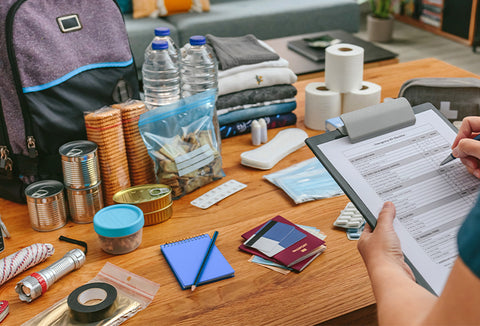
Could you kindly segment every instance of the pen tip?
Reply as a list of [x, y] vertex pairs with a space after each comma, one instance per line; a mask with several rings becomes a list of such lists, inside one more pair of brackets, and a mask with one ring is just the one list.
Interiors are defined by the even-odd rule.
[[453, 160], [454, 159], [450, 156], [448, 157], [440, 163], [440, 166], [442, 166], [449, 162]]

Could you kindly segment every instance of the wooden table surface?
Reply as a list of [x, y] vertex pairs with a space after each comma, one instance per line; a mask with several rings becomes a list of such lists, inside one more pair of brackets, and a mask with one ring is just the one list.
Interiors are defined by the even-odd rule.
[[[5, 257], [33, 243], [52, 243], [56, 253], [44, 262], [20, 274], [0, 287], [0, 300], [9, 300], [11, 312], [3, 322], [7, 325], [16, 325], [26, 321], [66, 296], [76, 288], [92, 279], [107, 261], [161, 285], [151, 305], [124, 323], [128, 325], [271, 325], [314, 325], [374, 304], [374, 300], [366, 270], [356, 248], [356, 242], [347, 239], [344, 231], [334, 228], [332, 224], [349, 200], [344, 196], [297, 205], [282, 191], [263, 179], [264, 175], [313, 157], [312, 153], [306, 146], [285, 158], [269, 171], [257, 170], [240, 165], [240, 153], [253, 149], [249, 134], [226, 139], [222, 143], [223, 168], [227, 176], [174, 202], [174, 216], [164, 223], [144, 228], [143, 241], [138, 249], [128, 254], [115, 256], [102, 252], [92, 224], [77, 224], [70, 222], [63, 228], [49, 232], [36, 232], [30, 227], [27, 206], [0, 199], [0, 214], [12, 236], [5, 240], [5, 249], [0, 258]], [[326, 235], [327, 250], [300, 273], [281, 274], [248, 262], [250, 255], [237, 250], [242, 241], [240, 234], [279, 214], [296, 223], [319, 227]], [[235, 277], [199, 287], [193, 292], [181, 289], [160, 251], [159, 245], [165, 242], [203, 233], [213, 234], [215, 230], [219, 231], [217, 246], [235, 270]], [[46, 293], [29, 304], [20, 301], [14, 290], [15, 284], [23, 278], [52, 264], [75, 246], [58, 240], [60, 235], [87, 241], [89, 248], [85, 265], [56, 282]], [[365, 70], [364, 80], [382, 85], [382, 97], [396, 97], [402, 83], [411, 78], [420, 77], [479, 77], [473, 74], [435, 59], [424, 59], [416, 61], [373, 68]], [[230, 179], [245, 183], [248, 187], [205, 210], [192, 206], [189, 202]], [[304, 110], [304, 89], [309, 82], [324, 80], [316, 78], [295, 83], [298, 90], [297, 127], [305, 129], [311, 137], [319, 132], [306, 129], [303, 122]], [[269, 140], [273, 138], [280, 130], [274, 129], [268, 131]]]

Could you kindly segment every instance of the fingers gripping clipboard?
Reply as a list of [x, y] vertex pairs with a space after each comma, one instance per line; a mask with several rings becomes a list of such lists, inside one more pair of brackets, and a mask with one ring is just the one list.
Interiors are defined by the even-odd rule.
[[394, 227], [400, 239], [405, 258], [415, 275], [417, 282], [438, 296], [442, 291], [452, 266], [458, 254], [456, 240], [456, 236], [458, 229], [477, 199], [479, 181], [468, 172], [459, 160], [440, 167], [440, 162], [452, 152], [450, 147], [456, 136], [457, 130], [432, 104], [427, 103], [413, 107], [403, 98], [394, 100], [342, 115], [344, 126], [336, 130], [306, 139], [307, 145], [321, 162], [372, 227], [376, 226], [376, 219], [385, 201], [392, 201], [396, 207], [396, 215]]

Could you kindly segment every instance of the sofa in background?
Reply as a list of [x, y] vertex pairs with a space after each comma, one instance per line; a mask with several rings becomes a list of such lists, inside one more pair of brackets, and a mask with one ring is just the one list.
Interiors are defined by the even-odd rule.
[[166, 26], [170, 28], [172, 37], [180, 48], [188, 42], [190, 36], [211, 34], [217, 36], [239, 36], [251, 34], [262, 40], [323, 31], [329, 30], [342, 29], [348, 32], [357, 32], [360, 24], [360, 9], [356, 0], [210, 0], [210, 11], [198, 13], [194, 12], [175, 14], [165, 17], [150, 18], [150, 17], [134, 19], [131, 14], [124, 14], [129, 39], [139, 75], [144, 59], [144, 51], [154, 36], [153, 32], [156, 27]]

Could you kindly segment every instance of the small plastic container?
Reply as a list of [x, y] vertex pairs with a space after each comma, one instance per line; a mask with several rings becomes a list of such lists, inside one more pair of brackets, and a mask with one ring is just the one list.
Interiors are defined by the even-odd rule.
[[134, 205], [126, 204], [119, 204], [106, 207], [96, 213], [93, 220], [94, 228], [99, 237], [102, 249], [106, 252], [112, 254], [124, 254], [134, 250], [141, 244], [144, 222], [144, 216], [142, 210]]

